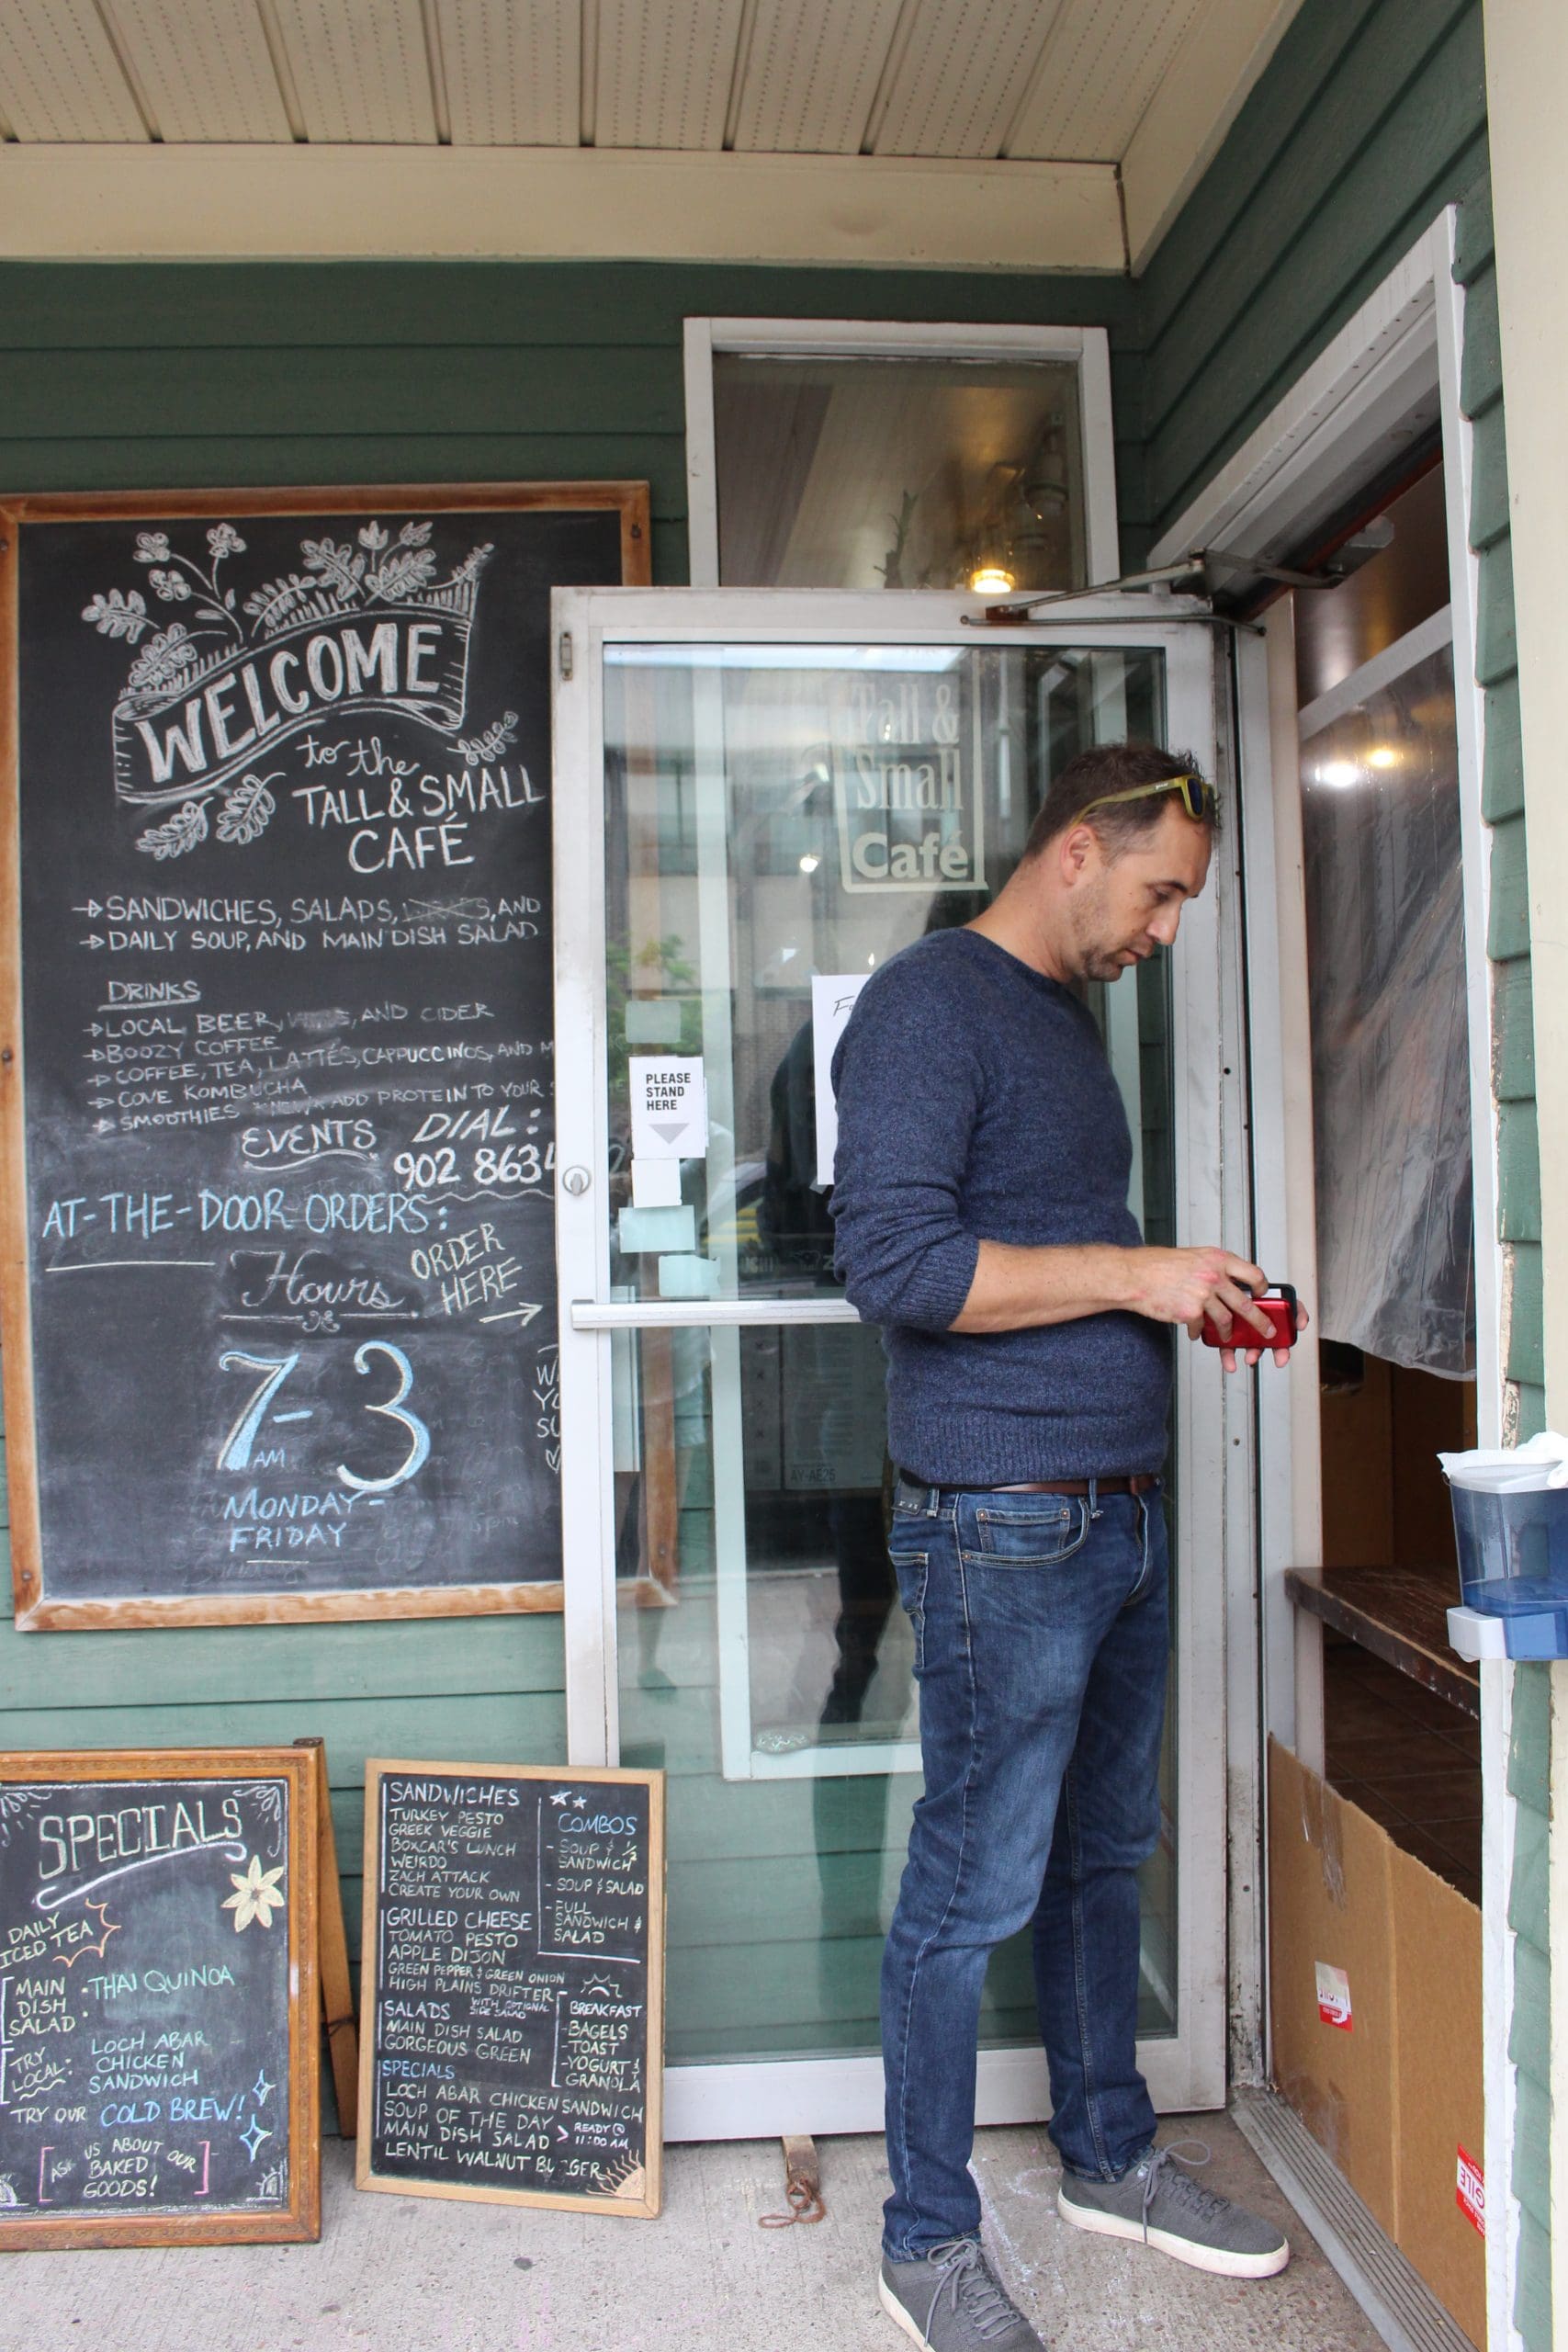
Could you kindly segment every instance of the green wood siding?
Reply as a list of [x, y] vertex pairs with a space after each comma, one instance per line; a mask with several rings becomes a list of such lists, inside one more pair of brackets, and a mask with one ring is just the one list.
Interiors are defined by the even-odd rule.
[[1509, 2050], [1517, 2070], [1513, 2188], [1522, 2211], [1516, 2283], [1515, 2321], [1530, 2352], [1546, 2352], [1551, 2342], [1550, 2008], [1551, 1967], [1548, 1922], [1549, 1769], [1551, 1733], [1551, 1669], [1542, 1664], [1516, 1668], [1508, 1785], [1518, 1805], [1516, 1855], [1508, 1916], [1513, 1933], [1516, 1987]]
[[1317, 0], [1298, 14], [1214, 160], [1155, 254], [1144, 279], [1141, 318], [1151, 508], [1156, 530], [1171, 523], [1406, 251], [1445, 202], [1461, 196], [1485, 166], [1484, 91], [1480, 0]]

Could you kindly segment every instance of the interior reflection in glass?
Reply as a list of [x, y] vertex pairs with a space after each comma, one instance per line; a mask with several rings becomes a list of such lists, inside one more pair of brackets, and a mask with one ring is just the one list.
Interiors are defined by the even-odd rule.
[[[876, 1966], [919, 1771], [912, 1638], [885, 1548], [888, 1464], [879, 1335], [846, 1317], [833, 1271], [825, 1074], [833, 1041], [867, 975], [927, 930], [967, 922], [1013, 868], [1047, 778], [1086, 741], [1162, 730], [1162, 673], [1157, 654], [987, 645], [961, 647], [626, 646], [605, 653], [607, 1114], [613, 1292], [626, 1300], [782, 1300], [806, 1321], [651, 1329], [615, 1335], [614, 1430], [624, 1757], [679, 1770], [685, 1865], [672, 1847], [671, 2054], [687, 2058], [875, 2048]], [[1134, 1127], [1134, 1199], [1151, 1239], [1171, 1237], [1168, 977], [1156, 960], [1117, 987], [1089, 991]], [[1175, 1832], [1171, 1824], [1145, 1876], [1145, 2031], [1174, 2026]], [[995, 2041], [1031, 2036], [1032, 1991], [1026, 1937], [992, 1964], [985, 2034]], [[649, 1119], [649, 1070], [687, 1104], [700, 1059], [706, 1120]]]

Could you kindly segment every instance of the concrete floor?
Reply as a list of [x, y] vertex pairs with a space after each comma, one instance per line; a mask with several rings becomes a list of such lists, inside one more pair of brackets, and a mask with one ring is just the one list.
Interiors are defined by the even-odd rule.
[[[649, 2222], [556, 2211], [355, 2193], [350, 2149], [335, 2140], [324, 2143], [323, 2235], [319, 2245], [48, 2253], [6, 2258], [0, 2297], [0, 2352], [682, 2352], [712, 2345], [731, 2352], [876, 2352], [904, 2343], [875, 2304], [875, 2249], [886, 2180], [879, 2139], [833, 2139], [819, 2143], [828, 2218], [818, 2226], [763, 2231], [758, 2218], [783, 2206], [782, 2151], [776, 2142], [678, 2147], [668, 2152], [664, 2215]], [[1279, 2279], [1247, 2284], [1207, 2278], [1144, 2249], [1076, 2233], [1055, 2217], [1055, 2154], [1039, 2128], [990, 2129], [978, 2134], [976, 2156], [989, 2247], [1013, 2295], [1058, 2352], [1382, 2352], [1378, 2338], [1227, 2118], [1201, 2116], [1190, 2127], [1214, 2153], [1204, 2179], [1269, 2212], [1292, 2230], [1295, 2258]], [[1188, 2126], [1168, 2118], [1161, 2138], [1179, 2139]]]

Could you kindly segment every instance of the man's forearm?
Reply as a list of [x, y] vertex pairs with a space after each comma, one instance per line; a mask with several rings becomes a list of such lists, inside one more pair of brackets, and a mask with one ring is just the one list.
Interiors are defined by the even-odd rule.
[[1136, 1310], [1137, 1297], [1132, 1262], [1143, 1253], [1111, 1245], [1025, 1247], [982, 1239], [973, 1282], [964, 1306], [950, 1329], [960, 1333], [1002, 1332], [1074, 1320], [1107, 1312]]

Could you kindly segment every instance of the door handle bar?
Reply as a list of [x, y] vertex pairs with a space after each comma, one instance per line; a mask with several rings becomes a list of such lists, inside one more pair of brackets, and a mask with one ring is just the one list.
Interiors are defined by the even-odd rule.
[[700, 1299], [671, 1301], [573, 1301], [570, 1303], [570, 1328], [579, 1331], [705, 1327], [762, 1327], [788, 1325], [856, 1324], [863, 1318], [842, 1295], [823, 1296], [774, 1299]]

